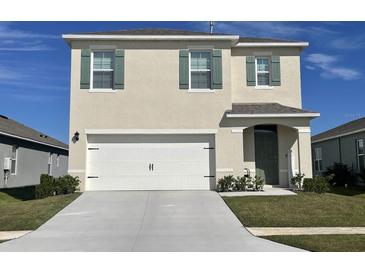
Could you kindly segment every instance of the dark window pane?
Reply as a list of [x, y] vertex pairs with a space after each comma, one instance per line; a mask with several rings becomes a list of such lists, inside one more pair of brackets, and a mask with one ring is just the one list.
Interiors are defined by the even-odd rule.
[[210, 89], [211, 85], [211, 73], [209, 72], [192, 72], [191, 75], [191, 88], [194, 89]]
[[260, 86], [269, 85], [269, 74], [267, 73], [258, 73], [257, 77], [258, 79], [258, 85]]
[[359, 166], [359, 170], [364, 170], [365, 166], [364, 159], [364, 155], [362, 155], [358, 157], [359, 164], [358, 162]]
[[13, 160], [11, 162], [11, 173], [13, 173], [14, 174], [16, 170], [16, 162], [17, 161]]
[[113, 72], [105, 71], [94, 71], [93, 78], [93, 88], [98, 89], [104, 89], [102, 88], [108, 89], [112, 88], [113, 82]]

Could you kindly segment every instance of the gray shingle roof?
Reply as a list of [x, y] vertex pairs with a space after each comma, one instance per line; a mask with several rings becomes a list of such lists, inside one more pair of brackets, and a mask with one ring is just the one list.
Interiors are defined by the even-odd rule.
[[32, 141], [44, 143], [52, 146], [56, 146], [68, 150], [68, 145], [49, 136], [24, 125], [6, 117], [7, 116], [0, 115], [0, 134], [5, 133], [5, 134], [9, 134], [22, 138], [24, 138], [32, 140]]
[[[118, 30], [107, 31], [89, 32], [79, 33], [77, 34], [96, 35], [137, 35], [135, 36], [142, 35], [193, 35], [204, 35], [208, 36], [217, 35], [234, 35], [236, 34], [224, 33], [214, 33], [195, 31], [176, 29], [152, 28], [146, 28], [144, 29]], [[265, 43], [266, 42], [298, 42], [298, 41], [278, 39], [269, 38], [249, 37], [240, 37], [238, 42], [244, 43], [261, 42]]]
[[232, 110], [231, 110], [226, 113], [233, 114], [295, 114], [312, 113], [316, 113], [312, 111], [282, 105], [278, 103], [241, 103], [239, 104], [232, 104]]
[[330, 139], [340, 135], [345, 135], [352, 132], [357, 131], [365, 130], [365, 117], [359, 119], [348, 122], [339, 126], [326, 131], [318, 134], [312, 137], [312, 142], [318, 141], [324, 139]]
[[229, 35], [231, 34], [214, 33], [212, 34], [208, 32], [202, 32], [185, 30], [173, 29], [151, 28], [147, 28], [145, 29], [123, 30], [101, 31], [97, 32], [93, 32], [79, 33], [80, 34], [104, 35], [208, 35], [206, 36], [215, 35]]

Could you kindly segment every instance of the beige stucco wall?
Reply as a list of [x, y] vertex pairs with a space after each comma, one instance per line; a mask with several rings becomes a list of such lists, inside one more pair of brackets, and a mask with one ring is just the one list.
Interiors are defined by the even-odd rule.
[[[231, 108], [232, 102], [277, 102], [292, 106], [300, 107], [299, 50], [275, 50], [275, 54], [281, 55], [282, 81], [283, 86], [266, 91], [252, 89], [246, 86], [244, 57], [239, 54], [252, 54], [249, 49], [235, 50], [232, 55], [230, 42], [169, 42], [134, 41], [118, 42], [109, 42], [85, 41], [72, 43], [71, 56], [71, 73], [69, 170], [70, 174], [79, 176], [83, 182], [85, 178], [85, 169], [87, 140], [84, 129], [217, 129], [216, 139], [216, 159], [217, 177], [232, 173], [236, 175], [242, 175], [243, 167], [247, 166], [254, 169], [254, 163], [250, 160], [244, 160], [245, 154], [254, 153], [252, 143], [244, 137], [250, 133], [249, 128], [244, 132], [232, 133], [232, 128], [239, 127], [251, 127], [256, 124], [280, 124], [291, 127], [296, 126], [309, 126], [308, 119], [292, 118], [270, 119], [234, 119], [229, 121], [223, 117], [225, 111]], [[84, 89], [80, 89], [80, 69], [81, 49], [90, 47], [90, 45], [113, 45], [117, 48], [125, 48], [125, 89], [106, 93], [102, 92], [94, 93]], [[203, 92], [191, 92], [179, 89], [179, 49], [200, 45], [222, 49], [223, 89], [211, 93]], [[282, 147], [286, 147], [286, 142], [291, 142], [290, 136], [280, 140], [280, 136], [286, 136], [285, 130], [279, 130], [280, 134], [279, 139]], [[77, 130], [80, 134], [80, 139], [75, 144], [71, 142], [72, 137]], [[252, 130], [250, 138], [254, 136]], [[307, 161], [303, 155], [302, 160]]]
[[[232, 79], [232, 101], [235, 103], [239, 103], [276, 102], [284, 105], [301, 108], [302, 105], [301, 100], [300, 64], [300, 50], [295, 48], [233, 48], [232, 51], [231, 63]], [[258, 89], [255, 87], [246, 85], [246, 56], [273, 56], [275, 55], [280, 56], [281, 82], [281, 85], [273, 87], [269, 89]]]

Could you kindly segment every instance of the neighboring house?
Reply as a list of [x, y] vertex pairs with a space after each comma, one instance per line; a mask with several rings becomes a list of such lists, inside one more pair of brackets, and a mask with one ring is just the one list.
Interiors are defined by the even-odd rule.
[[334, 162], [343, 163], [352, 169], [356, 173], [358, 173], [365, 168], [364, 146], [365, 134], [365, 117], [352, 121], [316, 135], [312, 137], [312, 143], [313, 167], [315, 175], [321, 175], [326, 169], [334, 164]]
[[230, 174], [242, 176], [247, 171], [264, 177], [267, 184], [287, 186], [289, 178], [296, 172], [302, 172], [308, 177], [312, 176], [310, 129], [310, 120], [320, 114], [302, 109], [300, 69], [300, 53], [309, 43], [258, 38], [246, 38], [235, 35], [160, 29], [145, 29], [75, 34], [64, 34], [63, 38], [71, 48], [71, 83], [70, 128], [70, 151], [69, 174], [81, 177], [81, 190], [153, 190], [214, 189], [218, 178]]
[[48, 174], [56, 177], [66, 175], [68, 162], [68, 146], [65, 144], [55, 139], [15, 121], [5, 116], [0, 115], [0, 188], [11, 188], [39, 184], [41, 174]]

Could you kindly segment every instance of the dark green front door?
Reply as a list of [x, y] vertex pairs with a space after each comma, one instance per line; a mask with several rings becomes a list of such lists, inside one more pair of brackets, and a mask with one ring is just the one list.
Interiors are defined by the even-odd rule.
[[259, 126], [255, 126], [255, 155], [256, 171], [256, 175], [260, 176], [265, 180], [265, 184], [274, 185], [279, 183], [278, 178], [278, 150], [277, 131], [277, 127], [274, 125], [261, 125]]

